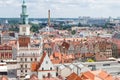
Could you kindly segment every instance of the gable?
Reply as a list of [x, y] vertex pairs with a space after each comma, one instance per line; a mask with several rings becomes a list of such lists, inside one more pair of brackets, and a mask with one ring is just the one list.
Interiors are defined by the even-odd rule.
[[38, 69], [39, 71], [44, 70], [55, 70], [53, 65], [50, 59], [47, 54], [48, 53], [43, 53], [42, 57], [40, 61]]

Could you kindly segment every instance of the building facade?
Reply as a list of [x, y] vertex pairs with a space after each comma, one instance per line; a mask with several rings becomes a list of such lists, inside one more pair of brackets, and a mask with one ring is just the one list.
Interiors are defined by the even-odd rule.
[[13, 57], [12, 52], [12, 46], [10, 46], [6, 44], [4, 45], [0, 45], [0, 60], [12, 59], [12, 55]]

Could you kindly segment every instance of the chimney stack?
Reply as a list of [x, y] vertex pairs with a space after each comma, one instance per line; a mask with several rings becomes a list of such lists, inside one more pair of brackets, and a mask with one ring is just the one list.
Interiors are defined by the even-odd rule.
[[50, 10], [48, 10], [48, 24], [49, 28], [51, 24], [50, 21]]

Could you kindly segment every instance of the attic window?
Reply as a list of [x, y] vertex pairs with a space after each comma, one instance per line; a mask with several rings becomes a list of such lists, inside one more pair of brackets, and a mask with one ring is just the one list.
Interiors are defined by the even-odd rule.
[[45, 68], [42, 68], [42, 72], [44, 69]]
[[52, 67], [50, 67], [50, 70], [52, 70]]
[[48, 61], [46, 61], [46, 64], [48, 64]]

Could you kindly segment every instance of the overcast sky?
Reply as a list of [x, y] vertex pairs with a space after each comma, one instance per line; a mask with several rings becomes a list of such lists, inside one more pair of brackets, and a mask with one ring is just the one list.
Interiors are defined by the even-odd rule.
[[[62, 18], [66, 17], [71, 18], [71, 17], [76, 18], [80, 16], [84, 16], [99, 17], [107, 17], [111, 16], [114, 17], [120, 17], [120, 0], [26, 0], [27, 5], [28, 7], [28, 11], [27, 9], [29, 16], [29, 17], [42, 18], [47, 17], [47, 12], [49, 8], [51, 11], [51, 16], [54, 17], [58, 18], [62, 17]], [[22, 0], [0, 0], [0, 17], [19, 17], [19, 16], [21, 12], [21, 8]]]

